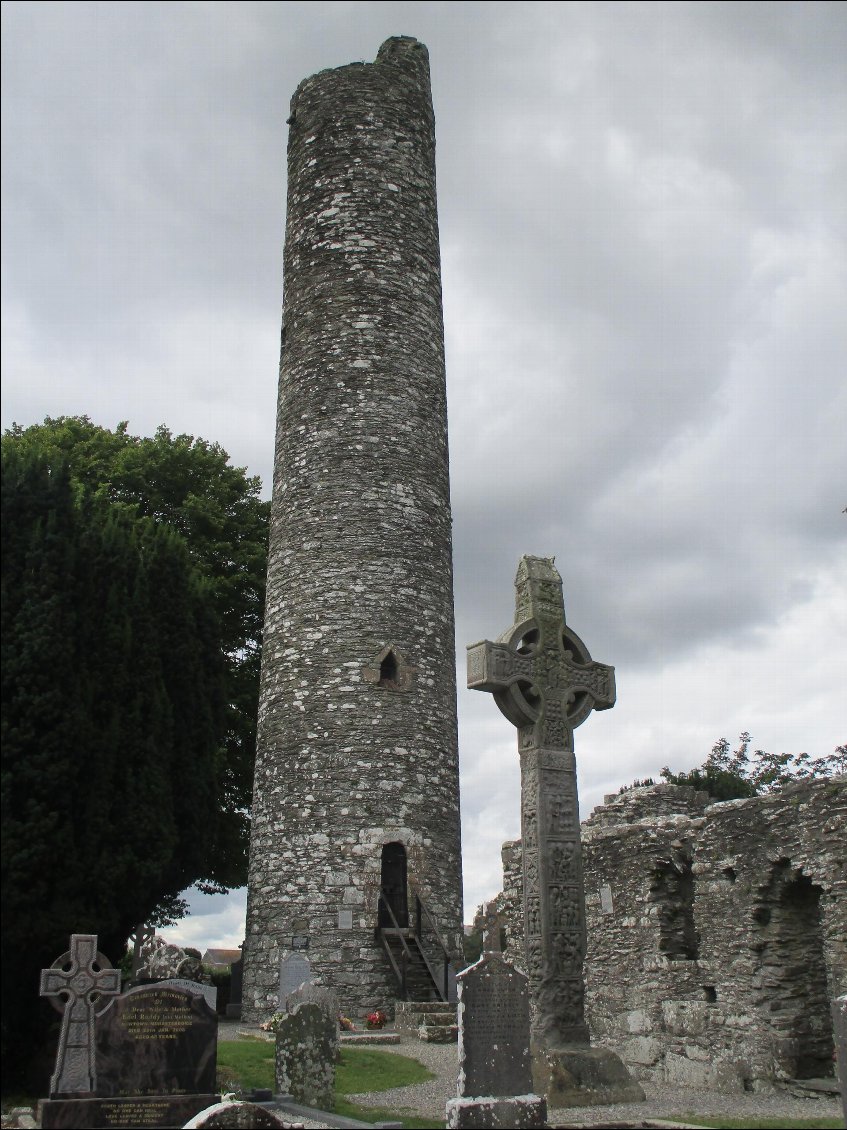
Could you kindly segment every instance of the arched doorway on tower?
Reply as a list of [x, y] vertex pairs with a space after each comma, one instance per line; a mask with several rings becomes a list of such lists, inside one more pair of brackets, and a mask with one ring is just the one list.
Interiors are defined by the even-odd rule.
[[397, 841], [383, 845], [381, 859], [381, 894], [379, 902], [378, 923], [380, 927], [390, 928], [396, 926], [405, 928], [409, 926], [407, 875], [407, 860], [405, 846]]

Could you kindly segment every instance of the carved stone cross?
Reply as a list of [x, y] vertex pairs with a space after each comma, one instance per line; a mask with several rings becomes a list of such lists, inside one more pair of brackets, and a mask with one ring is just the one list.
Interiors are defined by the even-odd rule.
[[615, 702], [614, 668], [592, 661], [584, 644], [565, 623], [561, 577], [550, 558], [522, 557], [516, 577], [516, 622], [494, 643], [485, 640], [468, 648], [468, 687], [492, 692], [499, 709], [517, 727], [521, 770], [521, 817], [526, 958], [533, 1008], [533, 1035], [547, 1048], [590, 1043], [584, 1012], [584, 985], [582, 971], [586, 945], [584, 896], [573, 731], [595, 709], [609, 709]]
[[[50, 998], [55, 1008], [64, 1009], [55, 1069], [51, 1082], [51, 1097], [93, 1094], [96, 1090], [94, 1030], [95, 1004], [100, 997], [114, 996], [120, 993], [120, 971], [111, 967], [107, 959], [97, 951], [97, 935], [75, 935], [71, 935], [71, 949], [48, 968], [41, 971], [40, 995]], [[64, 1007], [60, 1002], [59, 998], [64, 998]]]

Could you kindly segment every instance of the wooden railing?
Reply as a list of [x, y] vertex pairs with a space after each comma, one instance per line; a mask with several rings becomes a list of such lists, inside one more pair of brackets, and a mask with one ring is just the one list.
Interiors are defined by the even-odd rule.
[[[449, 1000], [449, 973], [450, 955], [437, 927], [436, 923], [426, 904], [417, 890], [413, 889], [415, 912], [414, 916], [416, 936], [419, 940], [419, 946], [432, 976], [437, 991], [441, 1000], [445, 1001]], [[424, 952], [422, 941], [424, 916], [427, 921], [431, 932], [440, 951], [441, 976], [437, 978], [433, 972]]]
[[[381, 921], [383, 907], [392, 925], [390, 928], [378, 927], [377, 932], [397, 980], [403, 999], [408, 999], [408, 970], [416, 962], [424, 967], [438, 999], [446, 1002], [449, 998], [449, 970], [450, 956], [431, 913], [425, 902], [417, 891], [410, 887], [410, 893], [414, 896], [412, 929], [403, 928], [399, 924], [386, 889], [381, 887], [379, 905], [379, 914]], [[438, 972], [433, 967], [427, 955], [423, 940], [425, 927], [434, 940], [433, 947], [439, 951]], [[401, 945], [400, 960], [399, 964], [389, 941], [389, 936], [398, 938]], [[414, 946], [414, 954], [409, 944], [410, 939]]]

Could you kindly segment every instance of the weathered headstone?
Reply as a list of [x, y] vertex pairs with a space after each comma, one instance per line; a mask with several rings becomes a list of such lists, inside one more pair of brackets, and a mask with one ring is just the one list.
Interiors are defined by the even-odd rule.
[[[546, 1100], [533, 1093], [530, 1041], [530, 1019], [527, 977], [512, 966], [498, 953], [488, 951], [480, 960], [458, 975], [459, 1059], [458, 1095], [446, 1104], [447, 1126], [454, 1128], [499, 1127], [543, 1127], [546, 1122]], [[499, 920], [495, 932], [499, 940]]]
[[281, 1094], [289, 1094], [296, 1103], [328, 1111], [332, 1110], [334, 1102], [335, 1067], [337, 1044], [337, 1021], [330, 1020], [321, 1006], [307, 1002], [296, 1006], [294, 1011], [285, 1015], [276, 1030], [276, 1054], [275, 1073], [276, 1091]]
[[485, 640], [468, 648], [468, 687], [492, 692], [499, 710], [517, 727], [521, 772], [521, 809], [525, 956], [530, 988], [536, 1089], [546, 1092], [551, 1107], [644, 1100], [644, 1094], [616, 1054], [604, 1049], [590, 1049], [584, 1006], [583, 964], [586, 947], [586, 925], [573, 731], [596, 709], [609, 709], [615, 702], [614, 668], [593, 661], [582, 640], [566, 625], [561, 578], [552, 559], [524, 556], [516, 573], [516, 622], [494, 643]]
[[301, 1004], [308, 1003], [317, 1005], [323, 1012], [326, 1017], [337, 1029], [340, 1004], [337, 992], [325, 986], [306, 982], [289, 994], [285, 1003], [286, 1011], [292, 1013]]
[[[217, 1043], [217, 1016], [192, 982], [191, 990], [160, 984], [139, 986], [117, 996], [102, 975], [107, 972], [116, 975], [119, 971], [98, 969], [106, 961], [96, 952], [96, 936], [73, 936], [71, 953], [77, 955], [71, 968], [63, 971], [70, 984], [62, 989], [55, 982], [56, 970], [44, 970], [41, 990], [66, 992], [68, 996], [62, 1033], [51, 1097], [41, 1103], [41, 1124], [44, 1128], [93, 1127], [180, 1127], [198, 1111], [220, 1100], [214, 1092]], [[88, 1042], [68, 1044], [65, 1031], [81, 1024], [82, 995], [87, 995], [92, 1007], [86, 1022]], [[92, 999], [98, 991], [103, 999], [96, 1014]], [[71, 1059], [78, 1060], [75, 1077], [68, 1074]], [[84, 1083], [88, 1084], [70, 1089], [74, 1082]]]
[[226, 1018], [231, 1019], [241, 1019], [243, 987], [243, 951], [241, 956], [231, 964], [230, 981], [230, 998], [226, 1008]]
[[309, 959], [299, 952], [291, 952], [280, 961], [279, 989], [279, 1010], [285, 1009], [286, 998], [302, 984], [311, 982], [311, 968]]
[[840, 1088], [844, 1121], [847, 1126], [847, 993], [836, 998], [832, 1002], [832, 1015], [836, 1062], [836, 1067]]

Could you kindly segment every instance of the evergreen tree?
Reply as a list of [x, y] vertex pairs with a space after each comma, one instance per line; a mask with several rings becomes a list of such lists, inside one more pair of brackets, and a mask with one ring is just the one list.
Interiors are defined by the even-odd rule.
[[2, 520], [8, 535], [2, 544], [2, 877], [4, 901], [2, 931], [3, 1050], [6, 1067], [30, 1054], [38, 1010], [35, 1001], [38, 971], [66, 949], [71, 932], [99, 934], [101, 949], [116, 961], [132, 927], [197, 879], [217, 876], [217, 853], [227, 834], [221, 803], [221, 765], [226, 718], [226, 673], [214, 600], [208, 583], [198, 575], [182, 537], [172, 529], [82, 490], [65, 463], [31, 448], [4, 444], [2, 463]]
[[260, 500], [261, 481], [230, 465], [228, 455], [219, 445], [186, 435], [173, 435], [163, 424], [153, 437], [130, 436], [126, 422], [109, 431], [83, 416], [51, 418], [25, 429], [15, 425], [3, 436], [3, 449], [46, 457], [53, 466], [66, 462], [75, 494], [104, 504], [133, 518], [147, 518], [182, 535], [192, 561], [207, 583], [208, 593], [218, 617], [226, 683], [226, 725], [218, 767], [223, 816], [216, 829], [218, 847], [210, 873], [200, 877], [199, 886], [214, 892], [244, 884], [246, 877], [258, 695], [269, 511], [269, 503]]

